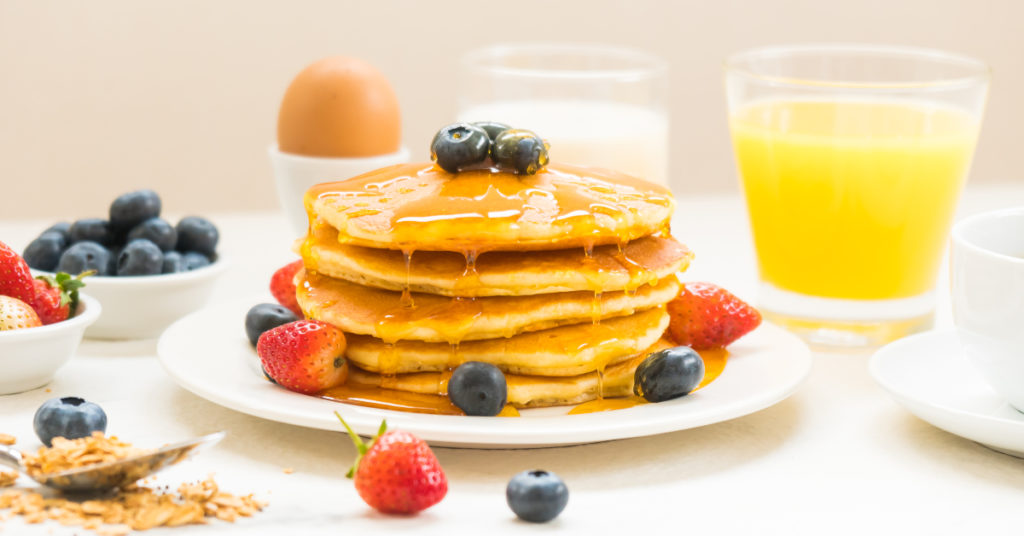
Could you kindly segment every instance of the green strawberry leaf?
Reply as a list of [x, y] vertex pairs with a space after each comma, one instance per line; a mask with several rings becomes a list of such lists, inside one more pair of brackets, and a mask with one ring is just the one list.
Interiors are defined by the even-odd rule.
[[371, 449], [377, 438], [384, 434], [386, 430], [386, 420], [382, 422], [377, 434], [369, 443], [365, 443], [354, 431], [341, 416], [336, 410], [334, 413], [346, 430], [357, 450], [357, 456], [353, 465], [346, 474], [347, 478], [352, 479], [353, 478], [363, 456]]

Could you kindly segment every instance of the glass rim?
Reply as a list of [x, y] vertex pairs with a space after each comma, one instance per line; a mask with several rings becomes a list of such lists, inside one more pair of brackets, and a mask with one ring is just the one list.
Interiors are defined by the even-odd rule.
[[[725, 59], [723, 67], [728, 74], [734, 74], [779, 86], [833, 88], [853, 90], [886, 90], [957, 89], [988, 82], [991, 76], [991, 67], [986, 63], [970, 56], [924, 47], [846, 43], [808, 43], [810, 44], [778, 45], [757, 47], [732, 54]], [[803, 54], [818, 54], [824, 57], [839, 53], [864, 53], [884, 57], [954, 65], [964, 68], [967, 74], [961, 76], [939, 77], [919, 80], [894, 82], [878, 81], [861, 82], [849, 80], [773, 75], [758, 72], [741, 64], [745, 61], [758, 58], [782, 58], [793, 57]]]
[[[492, 45], [464, 53], [459, 62], [465, 68], [475, 68], [493, 75], [524, 78], [567, 79], [587, 80], [602, 79], [629, 79], [633, 80], [663, 76], [668, 73], [668, 62], [662, 58], [635, 48], [595, 43], [558, 43], [533, 42], [529, 43], [505, 43]], [[637, 66], [612, 68], [560, 69], [512, 67], [496, 64], [495, 60], [518, 54], [574, 54], [597, 57], [610, 57], [635, 62]]]

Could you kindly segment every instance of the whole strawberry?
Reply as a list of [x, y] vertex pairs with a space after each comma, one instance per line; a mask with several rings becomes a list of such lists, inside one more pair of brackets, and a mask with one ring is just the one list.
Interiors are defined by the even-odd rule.
[[356, 489], [360, 496], [368, 505], [381, 512], [391, 514], [414, 514], [442, 501], [447, 492], [447, 478], [436, 457], [425, 442], [409, 432], [400, 430], [386, 431], [386, 422], [382, 422], [376, 437], [367, 444], [352, 430], [339, 414], [335, 412], [355, 444], [358, 454], [356, 461], [346, 476], [353, 478]]
[[683, 283], [681, 293], [668, 304], [667, 308], [670, 315], [669, 334], [677, 344], [689, 346], [697, 350], [725, 347], [757, 327], [762, 321], [761, 314], [754, 308], [719, 286], [710, 283], [696, 282]]
[[32, 275], [28, 266], [22, 257], [4, 243], [0, 241], [0, 296], [10, 296], [28, 304], [32, 304], [35, 291]]
[[43, 324], [47, 325], [66, 320], [75, 314], [79, 300], [79, 291], [85, 284], [82, 280], [83, 276], [93, 273], [88, 271], [75, 277], [61, 271], [54, 276], [39, 276], [34, 281], [35, 293], [32, 305]]
[[16, 330], [41, 326], [42, 324], [38, 316], [30, 305], [19, 299], [8, 296], [0, 296], [0, 331]]
[[303, 268], [303, 260], [298, 260], [284, 266], [276, 271], [272, 276], [270, 284], [270, 290], [275, 299], [283, 306], [292, 311], [296, 316], [301, 318], [304, 316], [297, 302], [296, 293], [296, 287], [294, 280], [296, 273]]
[[309, 394], [345, 383], [348, 375], [348, 364], [344, 357], [346, 340], [343, 332], [330, 324], [313, 320], [297, 320], [265, 332], [258, 338], [257, 351], [266, 374], [280, 385], [292, 391]]

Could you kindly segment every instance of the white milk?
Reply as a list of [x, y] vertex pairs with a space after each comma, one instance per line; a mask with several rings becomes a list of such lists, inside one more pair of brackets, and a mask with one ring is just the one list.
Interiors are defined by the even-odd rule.
[[551, 161], [610, 168], [668, 186], [668, 121], [664, 115], [645, 107], [606, 101], [569, 100], [520, 100], [488, 103], [463, 110], [457, 115], [459, 121], [496, 121], [533, 131], [550, 143]]

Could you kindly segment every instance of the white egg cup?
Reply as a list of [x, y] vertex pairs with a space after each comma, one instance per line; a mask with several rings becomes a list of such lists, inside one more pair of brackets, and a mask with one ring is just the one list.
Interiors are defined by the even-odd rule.
[[0, 332], [0, 366], [4, 372], [0, 376], [0, 395], [19, 393], [40, 387], [50, 382], [57, 370], [70, 360], [75, 353], [86, 329], [100, 318], [102, 309], [99, 302], [86, 294], [81, 294], [79, 308], [74, 316], [64, 321], [44, 326]]
[[342, 158], [314, 157], [281, 152], [275, 142], [268, 149], [279, 199], [292, 230], [296, 237], [304, 236], [308, 227], [308, 220], [303, 201], [305, 192], [311, 187], [319, 183], [344, 180], [373, 170], [391, 165], [409, 162], [409, 150], [403, 146], [398, 152], [382, 155], [357, 158]]
[[[964, 353], [993, 389], [1019, 411], [1024, 412], [1024, 206], [980, 214], [968, 218], [955, 225], [952, 232], [951, 266], [953, 315]], [[950, 385], [949, 389], [958, 389], [958, 385]]]

